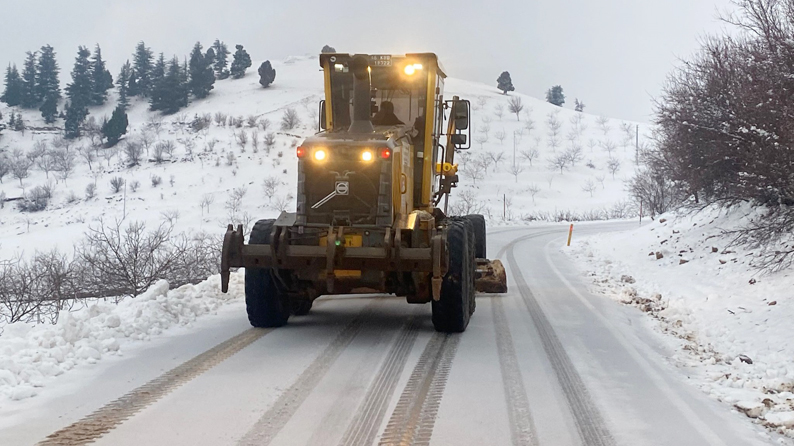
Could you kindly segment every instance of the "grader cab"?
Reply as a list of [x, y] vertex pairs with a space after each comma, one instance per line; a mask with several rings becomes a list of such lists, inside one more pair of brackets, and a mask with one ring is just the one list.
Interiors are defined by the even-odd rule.
[[255, 327], [274, 327], [284, 325], [290, 316], [309, 313], [313, 300], [322, 295], [361, 293], [389, 293], [405, 296], [408, 303], [431, 303], [434, 328], [443, 332], [464, 332], [475, 307], [475, 288], [487, 292], [506, 292], [506, 277], [501, 262], [486, 260], [486, 232], [484, 216], [446, 217], [448, 195], [458, 182], [455, 151], [470, 148], [470, 103], [455, 96], [447, 101], [443, 95], [445, 74], [435, 54], [379, 55], [354, 55], [327, 52], [319, 57], [325, 80], [325, 100], [320, 103], [320, 132], [308, 138], [297, 148], [298, 168], [297, 212], [283, 213], [276, 219], [257, 221], [245, 245], [243, 228], [229, 225], [222, 247], [222, 291], [227, 292], [231, 267], [244, 267], [246, 303], [249, 320]]

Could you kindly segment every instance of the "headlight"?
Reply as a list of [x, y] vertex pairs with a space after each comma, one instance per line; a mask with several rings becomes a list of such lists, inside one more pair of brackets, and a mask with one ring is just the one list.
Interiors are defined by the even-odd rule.
[[327, 157], [327, 152], [323, 149], [316, 149], [313, 154], [315, 160], [318, 161], [324, 161]]
[[405, 74], [408, 75], [412, 75], [415, 73], [415, 69], [413, 65], [407, 65], [404, 70]]
[[374, 156], [373, 152], [370, 150], [364, 150], [361, 154], [361, 159], [362, 161], [369, 162], [373, 160]]

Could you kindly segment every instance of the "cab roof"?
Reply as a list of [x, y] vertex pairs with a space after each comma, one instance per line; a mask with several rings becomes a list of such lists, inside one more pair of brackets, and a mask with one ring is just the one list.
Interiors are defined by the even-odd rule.
[[[439, 75], [443, 78], [447, 78], [444, 68], [435, 53], [407, 53], [403, 55], [395, 54], [360, 54], [366, 57], [370, 60], [371, 66], [390, 66], [393, 64], [399, 64], [405, 60], [409, 60], [422, 63], [423, 65], [436, 67]], [[320, 66], [325, 68], [326, 62], [333, 64], [337, 63], [346, 64], [354, 57], [359, 55], [359, 54], [337, 53], [320, 53]]]

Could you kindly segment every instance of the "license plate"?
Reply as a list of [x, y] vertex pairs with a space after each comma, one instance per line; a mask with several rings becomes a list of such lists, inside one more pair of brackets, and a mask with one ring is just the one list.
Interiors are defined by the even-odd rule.
[[[361, 235], [344, 235], [344, 247], [363, 247], [363, 239]], [[327, 246], [327, 237], [321, 237], [319, 245], [322, 246]]]

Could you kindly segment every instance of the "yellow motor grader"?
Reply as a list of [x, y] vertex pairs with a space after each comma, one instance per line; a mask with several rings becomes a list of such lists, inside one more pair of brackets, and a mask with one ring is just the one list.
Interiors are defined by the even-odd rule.
[[486, 229], [483, 215], [446, 216], [448, 197], [458, 180], [455, 152], [470, 148], [470, 103], [455, 96], [447, 101], [443, 96], [445, 74], [435, 54], [378, 55], [320, 54], [320, 64], [324, 72], [325, 99], [319, 103], [320, 131], [297, 147], [298, 181], [296, 213], [283, 212], [278, 218], [257, 221], [245, 245], [243, 228], [229, 225], [222, 247], [222, 291], [227, 292], [231, 268], [244, 266], [246, 303], [250, 323], [258, 328], [283, 326], [291, 315], [307, 314], [317, 296], [334, 294], [389, 293], [406, 297], [408, 303], [431, 303], [434, 328], [443, 332], [464, 332], [475, 307], [475, 291], [506, 292], [506, 274], [500, 261], [486, 261]]

